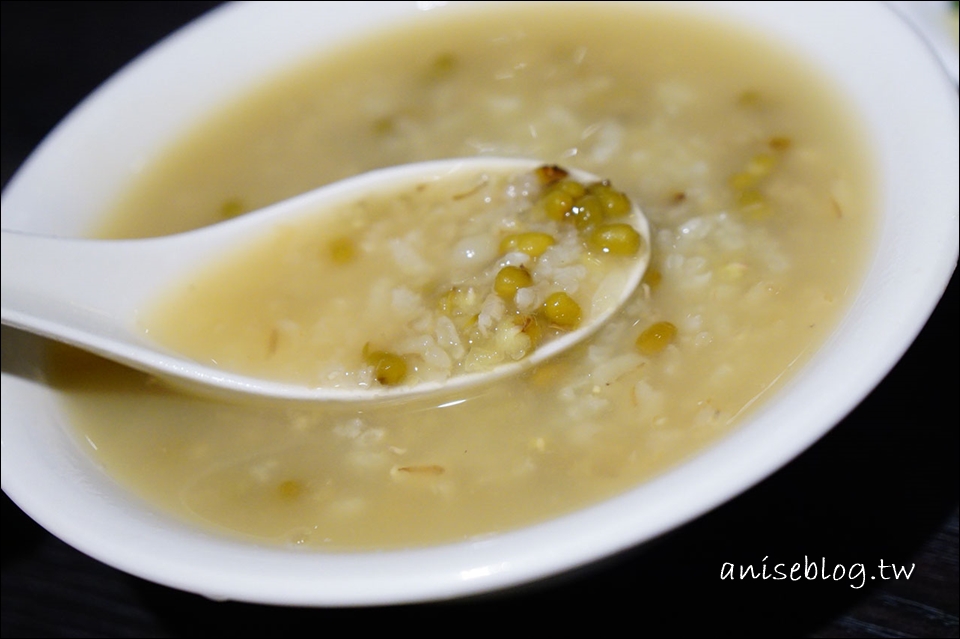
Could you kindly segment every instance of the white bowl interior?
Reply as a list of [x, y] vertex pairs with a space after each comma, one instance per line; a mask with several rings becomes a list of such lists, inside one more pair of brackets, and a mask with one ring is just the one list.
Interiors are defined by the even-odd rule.
[[[898, 360], [926, 321], [956, 266], [958, 238], [958, 111], [956, 90], [923, 43], [887, 8], [878, 4], [725, 3], [684, 9], [721, 14], [748, 21], [795, 48], [843, 85], [864, 120], [879, 159], [882, 220], [876, 254], [858, 297], [828, 343], [788, 385], [729, 436], [677, 468], [621, 496], [565, 517], [486, 540], [411, 551], [306, 555], [232, 541], [196, 529], [157, 512], [116, 484], [80, 449], [52, 390], [16, 372], [18, 362], [30, 359], [5, 347], [2, 386], [2, 478], [4, 491], [38, 522], [75, 547], [113, 566], [154, 581], [213, 597], [286, 604], [354, 605], [447, 598], [528, 581], [594, 560], [654, 537], [710, 509], [768, 475], [811, 444], [858, 404]], [[131, 175], [175, 133], [268, 74], [313, 51], [376, 25], [417, 17], [425, 3], [380, 3], [375, 12], [354, 3], [341, 3], [326, 20], [315, 16], [330, 9], [309, 3], [229, 6], [209, 14], [138, 59], [77, 108], [45, 141], [11, 181], [3, 195], [3, 227], [62, 235], [81, 235]], [[31, 341], [19, 339], [16, 348], [31, 349]]]

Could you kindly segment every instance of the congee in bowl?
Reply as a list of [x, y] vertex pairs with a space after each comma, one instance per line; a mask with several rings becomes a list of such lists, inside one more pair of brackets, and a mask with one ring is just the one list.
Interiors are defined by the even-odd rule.
[[[758, 36], [682, 15], [592, 7], [557, 7], [547, 15], [534, 5], [472, 19], [445, 15], [345, 46], [336, 55], [302, 63], [208, 116], [158, 157], [129, 186], [95, 234], [115, 238], [172, 233], [224, 219], [346, 176], [393, 164], [482, 153], [569, 164], [607, 177], [641, 204], [653, 225], [652, 265], [634, 300], [587, 345], [520, 376], [466, 392], [368, 406], [302, 405], [260, 407], [207, 401], [165, 390], [148, 377], [75, 353], [52, 360], [50, 383], [62, 390], [75, 427], [107, 472], [151, 501], [184, 517], [259, 541], [288, 545], [343, 549], [396, 548], [461, 540], [511, 530], [615, 495], [663, 470], [724, 433], [823, 342], [849, 303], [872, 247], [873, 156], [849, 107], [834, 87], [793, 56]], [[193, 337], [194, 342], [216, 342], [219, 330], [234, 340], [260, 321], [251, 309], [237, 327], [221, 318]], [[273, 288], [251, 301], [257, 307], [281, 306], [292, 294]], [[348, 318], [375, 334], [378, 316]], [[290, 319], [282, 331], [312, 332]], [[402, 299], [382, 313], [403, 313]], [[325, 245], [316, 242], [316, 262], [323, 261]], [[320, 329], [315, 340], [337, 340]], [[444, 340], [435, 332], [425, 350]], [[393, 269], [410, 266], [401, 255]]]
[[[115, 169], [97, 197], [111, 206], [76, 232], [103, 238], [146, 237], [174, 233], [222, 221], [336, 180], [380, 167], [439, 158], [483, 155], [529, 158], [601, 174], [641, 206], [651, 224], [651, 260], [645, 278], [628, 304], [585, 344], [520, 374], [475, 387], [371, 403], [271, 403], [206, 399], [178, 391], [148, 376], [68, 348], [49, 346], [42, 360], [43, 383], [72, 439], [98, 469], [181, 536], [202, 536], [205, 543], [311, 561], [348, 561], [374, 550], [401, 588], [360, 596], [362, 585], [289, 596], [221, 582], [217, 594], [266, 601], [322, 603], [407, 600], [489, 588], [561, 569], [647, 538], [706, 509], [771, 470], [827, 428], [867, 390], [856, 385], [846, 407], [815, 412], [813, 431], [789, 436], [785, 450], [766, 443], [770, 458], [716, 494], [710, 488], [664, 520], [573, 554], [485, 582], [438, 576], [429, 588], [408, 587], [401, 558], [408, 548], [451, 555], [461, 546], [486, 555], [574, 520], [588, 508], [610, 515], [612, 499], [644, 490], [658, 475], [677, 480], [685, 465], [772, 406], [836, 332], [858, 295], [882, 232], [881, 160], [866, 122], [823, 58], [707, 11], [627, 4], [533, 4], [445, 7], [386, 20], [356, 37], [362, 18], [348, 18], [342, 35], [334, 29], [275, 68], [255, 68], [246, 82], [231, 79], [217, 98], [166, 125], [163, 141], [129, 153], [130, 168]], [[196, 46], [203, 29], [273, 14], [256, 5], [217, 12], [167, 46]], [[387, 290], [383, 314], [399, 314], [409, 297], [426, 295], [423, 284], [412, 284], [400, 294]], [[146, 576], [208, 594], [217, 577], [179, 580], [149, 569]], [[337, 340], [320, 328], [289, 320], [282, 328], [303, 336]], [[422, 345], [424, 354], [453, 347], [434, 326]], [[265, 290], [253, 305], [283, 307], [284, 290]], [[382, 318], [375, 315], [348, 319], [374, 333]], [[404, 255], [388, 251], [380, 259], [403, 270]], [[330, 244], [318, 241], [317, 260], [329, 259]], [[772, 25], [780, 9], [756, 9]], [[755, 460], [728, 458], [728, 465], [750, 467]], [[320, 14], [346, 8], [287, 9]], [[476, 304], [450, 299], [479, 316]], [[495, 241], [509, 241], [509, 230], [499, 229]], [[136, 573], [136, 560], [119, 562]]]

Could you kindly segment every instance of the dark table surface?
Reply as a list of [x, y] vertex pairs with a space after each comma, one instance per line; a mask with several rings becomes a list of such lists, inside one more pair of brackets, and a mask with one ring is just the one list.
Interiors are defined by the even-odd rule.
[[[301, 609], [213, 601], [137, 579], [93, 560], [46, 533], [4, 495], [2, 515], [2, 636], [112, 636], [287, 635], [406, 636], [654, 634], [857, 636], [958, 636], [958, 372], [958, 286], [956, 275], [920, 338], [882, 384], [843, 422], [795, 461], [745, 494], [653, 543], [548, 582], [480, 598], [435, 604], [357, 609]], [[203, 2], [85, 3], [2, 3], [2, 180], [4, 184], [39, 141], [70, 109], [114, 71], [157, 40], [216, 4]], [[787, 562], [825, 559], [829, 566], [862, 564], [876, 577], [879, 561], [914, 567], [909, 578], [867, 580], [861, 589], [852, 581], [720, 580], [723, 562], [760, 564], [765, 556]]]

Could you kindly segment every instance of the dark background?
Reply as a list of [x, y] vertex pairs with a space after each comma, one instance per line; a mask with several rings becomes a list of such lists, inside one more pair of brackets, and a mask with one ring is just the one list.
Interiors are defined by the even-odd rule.
[[[958, 356], [958, 288], [956, 275], [920, 338], [884, 382], [841, 424], [795, 461], [747, 493], [656, 542], [552, 581], [489, 596], [438, 604], [356, 609], [303, 609], [216, 602], [140, 580], [90, 559], [45, 532], [4, 496], [2, 507], [2, 636], [259, 636], [263, 635], [428, 636], [668, 634], [846, 636], [958, 636]], [[2, 3], [2, 180], [4, 184], [46, 133], [100, 82], [157, 40], [216, 4], [208, 2]], [[760, 564], [764, 556], [787, 562], [826, 558], [828, 565], [863, 563], [875, 573], [879, 560], [916, 566], [910, 580], [869, 581], [858, 591], [847, 582], [720, 581], [723, 562]]]

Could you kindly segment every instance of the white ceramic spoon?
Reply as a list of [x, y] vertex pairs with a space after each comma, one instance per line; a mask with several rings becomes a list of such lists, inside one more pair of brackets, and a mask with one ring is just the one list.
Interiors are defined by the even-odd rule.
[[[454, 375], [445, 381], [361, 389], [318, 387], [261, 379], [205, 365], [151, 341], [137, 322], [138, 313], [188, 274], [247, 244], [278, 223], [319, 215], [339, 204], [356, 201], [372, 193], [439, 179], [458, 172], [522, 174], [543, 164], [535, 161], [497, 158], [470, 158], [405, 165], [366, 173], [315, 190], [222, 223], [171, 236], [132, 240], [96, 240], [55, 238], [3, 230], [2, 235], [2, 323], [73, 345], [146, 372], [195, 386], [269, 397], [304, 400], [359, 400], [411, 394], [476, 383], [516, 371], [556, 355], [592, 334], [628, 299], [638, 285], [649, 262], [649, 225], [635, 203], [629, 221], [643, 238], [643, 250], [626, 277], [616, 302], [572, 331], [545, 344], [520, 361], [503, 364], [484, 372]], [[597, 181], [598, 177], [572, 170], [570, 176], [582, 182]]]

